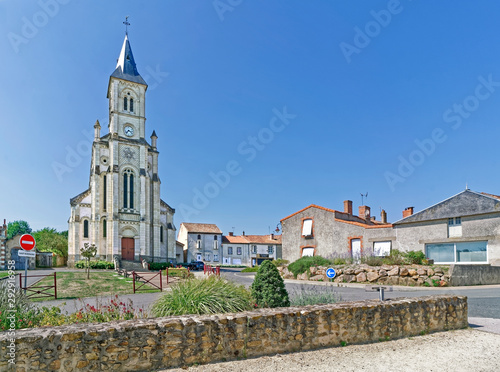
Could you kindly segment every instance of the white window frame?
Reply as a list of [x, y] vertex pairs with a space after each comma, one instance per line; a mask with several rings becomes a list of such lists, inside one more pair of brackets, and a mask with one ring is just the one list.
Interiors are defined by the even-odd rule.
[[[377, 242], [373, 242], [373, 255], [379, 257], [384, 257], [389, 256], [392, 249], [392, 241], [375, 241]], [[376, 254], [378, 253], [376, 247], [376, 245], [385, 245], [382, 247], [380, 247], [380, 253], [384, 253], [382, 254]], [[388, 246], [388, 251], [387, 248], [387, 244]]]

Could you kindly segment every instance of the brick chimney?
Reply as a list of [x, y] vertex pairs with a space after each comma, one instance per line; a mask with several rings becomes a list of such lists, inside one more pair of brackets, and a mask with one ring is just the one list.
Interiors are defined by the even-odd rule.
[[414, 207], [408, 207], [402, 212], [403, 214], [403, 218], [405, 218], [411, 216], [413, 213]]
[[353, 212], [352, 207], [352, 201], [349, 200], [345, 200], [344, 203], [344, 213], [346, 213], [352, 215]]
[[381, 213], [381, 222], [383, 223], [387, 223], [387, 214], [385, 210], [382, 210]]
[[270, 235], [270, 239], [273, 240], [274, 240], [274, 233], [271, 233]]
[[242, 234], [242, 236], [245, 236], [245, 231], [243, 231]]
[[357, 215], [361, 218], [369, 220], [370, 218], [370, 207], [366, 206], [359, 206], [359, 215]]
[[229, 232], [229, 236], [233, 236], [235, 234], [233, 232]]

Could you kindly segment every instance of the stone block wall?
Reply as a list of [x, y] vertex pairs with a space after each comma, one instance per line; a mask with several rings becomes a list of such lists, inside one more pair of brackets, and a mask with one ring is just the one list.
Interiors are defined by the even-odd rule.
[[[419, 265], [405, 265], [401, 266], [395, 265], [385, 265], [378, 267], [362, 264], [353, 266], [341, 268], [335, 268], [336, 272], [336, 276], [333, 282], [342, 283], [364, 283], [394, 285], [417, 286], [448, 286], [450, 283], [450, 275], [448, 275], [448, 268], [436, 266], [432, 267]], [[310, 267], [310, 273], [299, 274], [296, 279], [301, 280], [328, 281], [329, 279], [326, 275], [327, 267]], [[294, 279], [294, 274], [288, 271], [287, 267], [278, 267], [284, 279]]]
[[0, 333], [0, 371], [9, 370], [9, 366], [18, 371], [77, 371], [100, 370], [141, 371], [244, 358], [351, 344], [357, 344], [418, 335], [424, 333], [463, 328], [467, 327], [467, 298], [462, 296], [431, 296], [427, 297], [394, 299], [382, 302], [375, 300], [314, 306], [267, 309], [231, 314], [208, 316], [187, 316], [125, 321], [97, 324], [79, 324], [67, 326], [21, 330], [16, 331], [15, 349], [16, 361], [15, 367], [8, 364], [11, 341], [7, 332]]

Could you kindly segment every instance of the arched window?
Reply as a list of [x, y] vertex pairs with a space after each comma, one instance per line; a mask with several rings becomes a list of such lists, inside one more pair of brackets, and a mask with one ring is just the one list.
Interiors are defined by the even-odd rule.
[[107, 223], [106, 219], [103, 219], [102, 224], [102, 229], [104, 239], [106, 236], [107, 238]]
[[124, 97], [123, 105], [124, 109], [124, 111], [127, 111], [128, 107], [127, 109], [127, 97]]
[[130, 98], [130, 112], [133, 112], [134, 110], [134, 102], [133, 98]]
[[88, 220], [84, 220], [83, 225], [83, 236], [84, 238], [88, 238], [89, 236], [89, 222]]
[[124, 171], [123, 178], [123, 208], [128, 209], [126, 208], [133, 209], [134, 209], [134, 175], [132, 171], [128, 169]]

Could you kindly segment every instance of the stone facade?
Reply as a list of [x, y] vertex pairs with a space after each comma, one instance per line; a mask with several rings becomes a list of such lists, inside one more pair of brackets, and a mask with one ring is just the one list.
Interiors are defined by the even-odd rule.
[[[476, 192], [466, 189], [458, 194], [416, 213], [413, 207], [405, 208], [402, 219], [391, 224], [387, 222], [387, 214], [382, 209], [380, 221], [376, 221], [371, 214], [368, 206], [360, 206], [358, 215], [353, 215], [352, 201], [344, 201], [344, 212], [313, 205], [305, 208], [281, 220], [283, 235], [283, 258], [292, 262], [305, 255], [319, 255], [325, 257], [355, 258], [361, 255], [385, 255], [379, 249], [384, 246], [385, 252], [395, 249], [405, 252], [410, 251], [422, 251], [437, 264], [488, 264], [500, 266], [500, 196]], [[311, 232], [305, 235], [303, 231], [305, 220], [311, 220], [313, 225]]]
[[137, 261], [143, 258], [149, 261], [162, 262], [176, 258], [175, 237], [176, 233], [173, 220], [175, 210], [160, 198], [160, 179], [158, 173], [159, 153], [157, 149], [157, 134], [153, 131], [150, 144], [146, 139], [145, 103], [147, 84], [138, 73], [127, 36], [126, 35], [115, 72], [110, 76], [108, 88], [109, 114], [108, 134], [100, 136], [101, 125], [98, 121], [94, 124], [95, 137], [93, 141], [89, 182], [89, 188], [70, 200], [71, 208], [68, 230], [69, 265], [80, 259], [80, 249], [87, 243], [93, 243], [97, 246], [99, 258], [110, 261], [114, 258]]
[[[80, 324], [68, 326], [22, 330], [16, 331], [15, 339], [16, 370], [20, 372], [32, 370], [47, 371], [78, 371], [100, 370], [145, 371], [204, 363], [315, 349], [350, 344], [358, 344], [419, 335], [425, 333], [464, 328], [468, 327], [467, 310], [467, 298], [462, 296], [431, 296], [416, 298], [405, 298], [381, 302], [376, 300], [336, 304], [258, 310], [250, 312], [209, 316], [193, 316], [173, 317], [94, 324]], [[0, 370], [7, 370], [11, 340], [7, 331], [0, 334]]]

